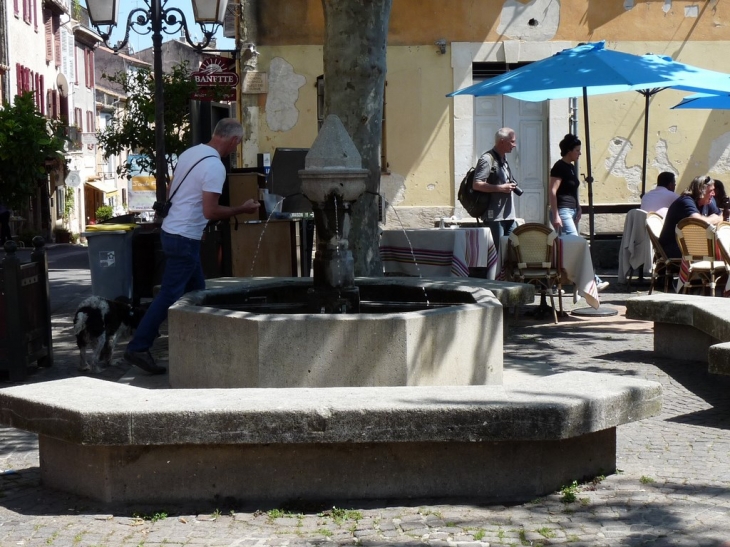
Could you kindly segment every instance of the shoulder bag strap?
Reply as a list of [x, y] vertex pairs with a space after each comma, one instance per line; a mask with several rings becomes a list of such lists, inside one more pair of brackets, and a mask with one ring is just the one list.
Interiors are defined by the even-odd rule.
[[218, 157], [214, 155], [210, 155], [202, 158], [197, 161], [188, 171], [179, 182], [174, 191], [170, 196], [167, 201], [172, 201], [172, 199], [186, 178], [195, 167], [201, 162], [204, 160], [204, 159]]

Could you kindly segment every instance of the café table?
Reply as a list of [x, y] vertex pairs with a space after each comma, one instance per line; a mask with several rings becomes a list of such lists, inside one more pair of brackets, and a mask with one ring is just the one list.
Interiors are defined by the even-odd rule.
[[488, 228], [472, 228], [450, 227], [450, 228], [387, 230], [382, 231], [380, 241], [380, 252], [384, 274], [390, 274], [423, 277], [450, 276], [465, 277], [469, 276], [470, 268], [485, 268], [487, 279], [496, 279], [498, 263], [497, 251]]
[[[554, 249], [555, 254], [554, 259], [556, 267], [562, 272], [562, 283], [567, 284], [572, 284], [574, 288], [573, 300], [576, 304], [579, 295], [585, 299], [587, 304], [596, 310], [600, 306], [600, 302], [588, 241], [580, 236], [564, 234], [558, 237]], [[508, 244], [508, 236], [500, 239], [501, 257], [506, 256]], [[506, 271], [503, 263], [501, 270]]]

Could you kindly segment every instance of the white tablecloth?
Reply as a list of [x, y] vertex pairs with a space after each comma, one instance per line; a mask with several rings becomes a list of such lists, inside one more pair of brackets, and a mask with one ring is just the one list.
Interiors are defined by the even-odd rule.
[[646, 220], [647, 212], [640, 209], [632, 209], [627, 214], [619, 252], [618, 269], [618, 283], [626, 283], [630, 270], [636, 271], [643, 265], [644, 274], [650, 272], [653, 262], [653, 249], [646, 228]]
[[495, 279], [498, 265], [497, 252], [489, 228], [446, 228], [444, 229], [424, 229], [386, 230], [381, 234], [380, 251], [384, 273], [396, 273], [419, 277], [452, 276], [468, 277], [470, 267], [487, 268], [487, 278]]
[[[597, 309], [600, 303], [588, 241], [577, 235], [561, 235], [556, 239], [555, 256], [556, 266], [561, 269], [563, 278], [574, 285], [574, 304], [578, 300], [577, 295], [582, 296], [590, 306]], [[501, 251], [500, 256], [505, 256], [509, 237], [501, 237], [500, 245]]]

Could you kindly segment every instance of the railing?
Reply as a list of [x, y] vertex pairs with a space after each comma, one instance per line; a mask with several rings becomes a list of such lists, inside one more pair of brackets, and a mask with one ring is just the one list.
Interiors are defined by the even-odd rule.
[[41, 367], [50, 367], [53, 363], [48, 263], [43, 238], [36, 236], [33, 240], [34, 251], [31, 253], [30, 262], [22, 264], [16, 254], [17, 246], [13, 241], [6, 242], [4, 247], [6, 254], [0, 269], [0, 373], [7, 372], [10, 382], [22, 381], [26, 378], [28, 366], [34, 363]]

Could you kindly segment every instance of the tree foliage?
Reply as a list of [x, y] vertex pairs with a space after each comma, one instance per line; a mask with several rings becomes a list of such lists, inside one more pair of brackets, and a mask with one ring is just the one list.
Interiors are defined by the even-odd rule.
[[[107, 127], [97, 135], [99, 145], [104, 151], [105, 159], [130, 150], [142, 155], [138, 166], [155, 176], [156, 172], [155, 121], [155, 81], [151, 70], [144, 68], [129, 73], [121, 72], [111, 75], [102, 75], [109, 81], [120, 85], [127, 97], [126, 104], [120, 115], [113, 117]], [[191, 120], [190, 97], [197, 87], [191, 76], [191, 71], [187, 62], [172, 66], [172, 71], [163, 75], [163, 82], [166, 162], [168, 167], [166, 175], [169, 185], [169, 174], [173, 171], [177, 158], [191, 143]], [[124, 165], [117, 168], [118, 173], [129, 177], [128, 166]]]
[[60, 121], [47, 119], [36, 109], [32, 92], [27, 92], [21, 95], [16, 96], [13, 105], [4, 104], [0, 112], [0, 201], [14, 209], [20, 208], [26, 199], [36, 194], [39, 182], [45, 180], [47, 175], [46, 162], [64, 160], [64, 149], [66, 140], [62, 135], [62, 126]]

